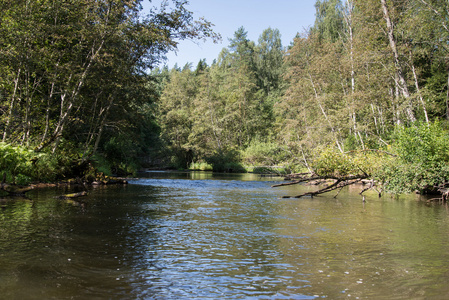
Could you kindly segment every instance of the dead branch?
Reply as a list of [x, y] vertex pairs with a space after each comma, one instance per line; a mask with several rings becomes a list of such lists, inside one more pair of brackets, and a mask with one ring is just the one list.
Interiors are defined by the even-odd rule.
[[293, 181], [285, 183], [277, 184], [271, 186], [274, 187], [285, 186], [297, 184], [304, 182], [307, 182], [315, 180], [330, 179], [323, 176], [316, 176], [314, 177], [306, 177]]
[[374, 186], [374, 179], [370, 180], [370, 185], [362, 190], [362, 191], [358, 194], [363, 195], [363, 193], [370, 189], [372, 189]]
[[[304, 182], [307, 182], [315, 180], [322, 180], [331, 179], [336, 181], [328, 186], [326, 186], [316, 191], [308, 192], [299, 195], [293, 196], [284, 196], [281, 198], [300, 198], [304, 196], [313, 196], [339, 189], [341, 190], [343, 187], [357, 183], [369, 177], [367, 174], [356, 175], [340, 176], [312, 176], [310, 173], [309, 176], [304, 176], [303, 178], [288, 183], [276, 184], [271, 187], [276, 187], [296, 184]], [[369, 189], [373, 187], [373, 183], [369, 188], [365, 189], [364, 191]], [[334, 197], [338, 196], [338, 194]]]
[[31, 190], [35, 188], [31, 186], [24, 186], [26, 187], [15, 185], [13, 185], [2, 183], [0, 185], [0, 190], [1, 190], [7, 193], [11, 196], [24, 196], [26, 192], [30, 191]]
[[[338, 189], [342, 189], [344, 187], [349, 185], [354, 184], [362, 180], [362, 178], [355, 178], [357, 179], [345, 180], [336, 180], [336, 182], [330, 185], [316, 191], [311, 192], [307, 192], [299, 195], [293, 196], [284, 196], [281, 198], [300, 198], [304, 196], [308, 196], [308, 195], [312, 197], [316, 195], [322, 194], [328, 192]], [[338, 194], [334, 197], [335, 198]]]
[[443, 203], [447, 203], [449, 198], [449, 188], [445, 188], [445, 187], [447, 183], [443, 183], [440, 188], [438, 188], [437, 192], [441, 193], [441, 198], [436, 198], [428, 199], [426, 202], [428, 203], [436, 201]]
[[285, 176], [285, 180], [290, 180], [296, 178], [302, 178], [306, 176], [310, 176], [315, 175], [315, 174], [307, 172], [303, 172], [305, 173], [297, 173], [289, 174]]

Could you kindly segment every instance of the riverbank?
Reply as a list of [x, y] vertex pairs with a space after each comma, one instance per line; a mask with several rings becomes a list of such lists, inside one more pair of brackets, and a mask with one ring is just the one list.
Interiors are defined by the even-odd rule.
[[121, 184], [124, 185], [128, 184], [128, 178], [118, 177], [111, 177], [101, 180], [97, 180], [89, 182], [78, 179], [71, 179], [66, 181], [62, 181], [50, 183], [39, 182], [26, 185], [20, 185], [1, 183], [0, 186], [0, 192], [2, 192], [9, 196], [24, 196], [28, 192], [35, 189], [56, 187], [71, 186], [76, 186], [84, 188], [88, 186], [96, 186], [117, 185]]

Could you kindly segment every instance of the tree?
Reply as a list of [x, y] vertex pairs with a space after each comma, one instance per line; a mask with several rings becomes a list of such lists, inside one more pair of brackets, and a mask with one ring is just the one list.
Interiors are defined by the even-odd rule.
[[254, 56], [255, 46], [254, 42], [250, 41], [247, 37], [247, 32], [243, 27], [239, 27], [235, 33], [233, 38], [229, 39], [229, 44], [228, 48], [231, 54], [232, 60], [228, 61], [237, 67], [244, 65], [247, 66], [250, 72], [254, 71], [255, 67]]
[[190, 142], [189, 136], [191, 135], [194, 119], [193, 111], [194, 107], [193, 102], [197, 92], [197, 83], [193, 73], [188, 67], [179, 72], [175, 69], [172, 69], [170, 75], [170, 82], [166, 84], [164, 91], [158, 103], [158, 115], [162, 138], [170, 151], [176, 165], [185, 168], [194, 160], [193, 146]]
[[258, 43], [255, 49], [256, 73], [258, 88], [264, 91], [267, 95], [271, 92], [280, 89], [282, 84], [282, 77], [284, 70], [284, 66], [283, 62], [284, 56], [284, 51], [281, 40], [281, 35], [278, 29], [274, 29], [268, 28], [263, 31], [259, 38]]
[[316, 12], [316, 16], [315, 23], [313, 29], [314, 33], [318, 34], [319, 39], [326, 41], [333, 42], [337, 41], [341, 36], [343, 30], [344, 24], [344, 19], [342, 13], [343, 12], [342, 5], [340, 0], [317, 0], [315, 4]]
[[394, 29], [395, 25], [390, 17], [389, 7], [387, 5], [386, 0], [381, 0], [381, 5], [384, 17], [386, 24], [387, 33], [390, 47], [393, 55], [396, 72], [397, 84], [407, 102], [406, 107], [406, 111], [407, 117], [409, 122], [415, 122], [416, 118], [413, 111], [413, 105], [411, 102], [411, 96], [407, 84], [405, 77], [403, 68], [399, 59], [399, 54], [398, 52], [396, 39]]
[[[0, 88], [3, 124], [2, 131], [3, 142], [18, 142], [19, 138], [24, 142], [35, 145], [38, 152], [51, 146], [52, 151], [57, 151], [62, 138], [68, 138], [67, 131], [68, 125], [87, 124], [83, 142], [87, 145], [98, 145], [107, 119], [111, 116], [110, 112], [117, 102], [132, 98], [123, 97], [124, 92], [141, 80], [136, 79], [164, 58], [165, 53], [175, 48], [179, 39], [219, 38], [211, 29], [211, 24], [205, 20], [193, 20], [191, 12], [186, 9], [187, 1], [165, 1], [159, 9], [153, 8], [146, 17], [141, 14], [141, 0], [126, 1], [112, 0], [84, 1], [3, 1], [0, 16], [1, 30], [0, 47], [1, 54], [0, 67], [1, 76]], [[92, 107], [92, 112], [100, 114], [98, 119], [92, 119], [90, 114], [82, 115], [77, 112], [89, 112]], [[95, 151], [97, 146], [90, 148]]]

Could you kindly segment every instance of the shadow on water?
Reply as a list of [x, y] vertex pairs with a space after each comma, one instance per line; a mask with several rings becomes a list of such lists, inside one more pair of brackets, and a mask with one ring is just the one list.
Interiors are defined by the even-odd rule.
[[239, 299], [311, 299], [318, 298], [341, 299], [445, 299], [449, 294], [449, 232], [448, 209], [443, 206], [427, 206], [411, 197], [397, 200], [369, 195], [365, 204], [355, 192], [344, 189], [336, 200], [331, 196], [297, 199], [280, 199], [284, 195], [297, 193], [308, 187], [294, 186], [273, 189], [269, 187], [279, 178], [261, 178], [253, 174], [234, 174], [151, 172], [127, 185], [91, 189], [82, 206], [54, 198], [68, 191], [59, 189], [43, 189], [29, 192], [29, 199], [0, 200], [0, 298], [11, 299]]

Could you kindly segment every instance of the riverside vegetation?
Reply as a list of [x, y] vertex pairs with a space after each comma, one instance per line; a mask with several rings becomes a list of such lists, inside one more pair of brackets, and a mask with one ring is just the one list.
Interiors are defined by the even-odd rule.
[[381, 184], [382, 191], [397, 193], [411, 192], [447, 194], [446, 186], [449, 179], [449, 118], [448, 3], [434, 0], [399, 1], [395, 0], [317, 0], [315, 24], [302, 32], [286, 47], [282, 46], [280, 30], [270, 28], [264, 29], [257, 42], [249, 40], [243, 27], [238, 28], [229, 43], [209, 66], [205, 60], [172, 69], [156, 67], [167, 52], [174, 49], [179, 39], [221, 38], [212, 29], [212, 24], [204, 19], [194, 20], [187, 1], [169, 1], [143, 15], [141, 1], [44, 1], [35, 2], [2, 1], [0, 13], [0, 112], [2, 136], [0, 163], [6, 182], [24, 184], [36, 181], [55, 181], [64, 178], [131, 173], [142, 166], [241, 172], [263, 170], [287, 173], [304, 173], [297, 181], [329, 178], [335, 180], [334, 188], [363, 179]]

